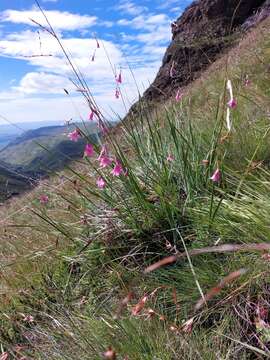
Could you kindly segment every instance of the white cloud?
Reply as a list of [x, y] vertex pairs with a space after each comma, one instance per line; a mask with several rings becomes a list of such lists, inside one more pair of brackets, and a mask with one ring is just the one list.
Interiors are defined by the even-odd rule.
[[69, 88], [71, 85], [70, 81], [66, 78], [62, 76], [52, 74], [43, 72], [30, 72], [25, 75], [21, 80], [19, 86], [13, 87], [14, 90], [20, 92], [24, 94], [46, 94], [50, 93], [55, 94], [63, 94], [63, 88]]
[[[171, 33], [169, 28], [166, 26], [158, 26], [154, 32], [151, 32], [139, 34], [136, 37], [136, 39], [141, 42], [143, 42], [147, 44], [152, 44], [156, 43], [161, 44], [167, 43], [171, 37]], [[143, 49], [144, 51], [146, 50], [144, 49]]]
[[177, 17], [180, 17], [183, 11], [184, 10], [180, 7], [172, 7], [174, 8], [170, 8], [170, 12], [173, 13], [175, 13]]
[[[96, 24], [97, 20], [96, 16], [83, 15], [71, 13], [66, 11], [62, 12], [55, 10], [46, 10], [46, 14], [52, 26], [56, 30], [76, 30], [90, 27]], [[8, 22], [20, 24], [25, 24], [33, 26], [38, 26], [32, 22], [32, 19], [44, 26], [47, 25], [43, 15], [37, 8], [33, 7], [32, 9], [28, 10], [13, 10], [9, 9], [1, 12], [0, 17], [0, 21], [4, 22]]]
[[[164, 9], [171, 8], [176, 5], [179, 5], [179, 0], [162, 0], [162, 1], [161, 5], [159, 5], [158, 9]], [[184, 3], [182, 2], [186, 3], [185, 2], [188, 4], [188, 1], [185, 1], [185, 0], [181, 2]]]
[[[171, 22], [169, 17], [165, 14], [151, 14], [147, 16], [145, 15], [140, 15], [130, 20], [128, 19], [120, 19], [117, 25], [128, 26], [144, 32], [139, 32], [135, 35], [127, 35], [122, 33], [122, 39], [128, 41], [135, 40], [148, 44], [146, 45], [153, 44], [163, 44], [167, 43], [171, 38], [171, 33], [169, 24]], [[141, 52], [145, 52], [143, 48]]]
[[[139, 15], [130, 20], [122, 19], [123, 26], [130, 26], [139, 30], [135, 35], [127, 35], [125, 39], [126, 43], [121, 47], [112, 41], [99, 39], [101, 47], [97, 50], [95, 38], [86, 37], [89, 33], [88, 27], [91, 22], [87, 15], [84, 23], [80, 15], [50, 11], [46, 11], [53, 27], [58, 20], [58, 30], [73, 30], [77, 21], [82, 20], [80, 30], [84, 37], [76, 37], [63, 33], [59, 35], [63, 46], [71, 56], [73, 62], [83, 74], [96, 101], [107, 115], [115, 113], [123, 115], [133, 102], [137, 99], [138, 94], [137, 85], [141, 93], [146, 89], [153, 80], [160, 65], [160, 60], [165, 50], [165, 43], [170, 39], [169, 26], [169, 17], [165, 14], [159, 14]], [[10, 84], [11, 88], [0, 94], [1, 114], [9, 118], [12, 122], [33, 121], [39, 120], [44, 121], [64, 120], [71, 117], [78, 117], [78, 109], [85, 120], [89, 111], [87, 105], [75, 90], [75, 86], [68, 80], [74, 76], [56, 40], [48, 33], [40, 30], [41, 48], [37, 32], [33, 29], [5, 35], [0, 38], [0, 56], [17, 59], [26, 62], [32, 69], [14, 84]], [[106, 52], [108, 52], [112, 65], [118, 70], [121, 66], [124, 80], [121, 88], [125, 101], [125, 106], [120, 99], [115, 99], [115, 79]], [[5, 13], [4, 21], [11, 21], [15, 23], [30, 24], [27, 12], [8, 10], [13, 13]], [[67, 88], [71, 95], [69, 99], [63, 96], [63, 88]], [[128, 68], [126, 59], [131, 67], [135, 76], [136, 84]], [[95, 61], [91, 62], [91, 56], [96, 49], [96, 55]], [[67, 14], [71, 15], [72, 22], [68, 20]], [[139, 45], [138, 42], [143, 42], [144, 46]], [[30, 11], [36, 13], [36, 8]], [[104, 25], [111, 26], [111, 22]], [[135, 43], [129, 42], [136, 39]], [[37, 21], [42, 20], [35, 17]]]
[[[57, 42], [53, 37], [46, 33], [41, 33], [41, 39], [42, 45], [41, 49], [44, 56], [36, 56], [40, 54], [39, 41], [36, 33], [30, 30], [19, 33], [13, 33], [0, 41], [0, 55], [24, 60], [30, 64], [35, 66], [42, 71], [55, 73], [59, 75], [70, 76], [70, 67], [67, 63]], [[74, 62], [81, 70], [84, 73], [92, 79], [99, 80], [105, 77], [112, 79], [113, 77], [107, 57], [103, 47], [104, 46], [111, 59], [111, 63], [118, 65], [121, 63], [123, 54], [119, 48], [112, 42], [99, 40], [101, 44], [101, 48], [96, 50], [96, 58], [95, 62], [91, 62], [91, 57], [96, 47], [96, 40], [92, 38], [61, 38], [62, 44], [71, 56]]]
[[127, 19], [120, 19], [117, 23], [122, 26], [130, 26], [133, 28], [140, 30], [155, 31], [157, 27], [162, 26], [167, 26], [169, 29], [170, 21], [169, 17], [165, 14], [153, 14], [148, 16], [142, 15], [137, 16], [131, 20]]
[[143, 12], [148, 10], [148, 8], [147, 7], [134, 4], [133, 2], [128, 0], [123, 0], [125, 1], [121, 1], [119, 5], [115, 8], [123, 13], [135, 16], [140, 14]]

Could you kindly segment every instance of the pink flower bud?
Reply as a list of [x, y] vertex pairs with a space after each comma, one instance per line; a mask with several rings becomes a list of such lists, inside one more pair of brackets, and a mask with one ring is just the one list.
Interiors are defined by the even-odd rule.
[[92, 157], [94, 154], [94, 149], [92, 144], [86, 144], [84, 152], [84, 156], [88, 157]]
[[103, 189], [105, 188], [106, 184], [105, 180], [101, 177], [98, 178], [96, 183], [98, 188]]
[[121, 175], [124, 171], [122, 166], [120, 162], [117, 159], [114, 167], [114, 168], [111, 173], [112, 173], [113, 176], [117, 176], [117, 177]]
[[49, 197], [47, 195], [43, 194], [42, 194], [39, 199], [41, 204], [47, 204], [49, 201]]
[[116, 82], [119, 84], [123, 83], [122, 82], [122, 78], [121, 69], [118, 76], [116, 76]]
[[227, 104], [229, 107], [229, 108], [234, 109], [237, 107], [237, 100], [233, 98], [231, 99], [230, 100]]
[[74, 131], [68, 134], [69, 139], [72, 141], [77, 142], [78, 140], [81, 136], [81, 135], [78, 129], [75, 129]]
[[168, 163], [169, 162], [173, 162], [175, 159], [175, 157], [171, 154], [169, 154], [167, 158]]
[[110, 158], [105, 155], [99, 158], [100, 165], [103, 169], [104, 168], [111, 165], [112, 161]]
[[117, 100], [120, 96], [120, 92], [118, 88], [116, 88], [115, 93], [115, 97]]
[[221, 179], [221, 172], [219, 168], [218, 167], [210, 178], [213, 182], [219, 182]]
[[181, 100], [183, 96], [183, 92], [182, 94], [179, 89], [178, 89], [175, 96], [175, 99], [177, 102]]

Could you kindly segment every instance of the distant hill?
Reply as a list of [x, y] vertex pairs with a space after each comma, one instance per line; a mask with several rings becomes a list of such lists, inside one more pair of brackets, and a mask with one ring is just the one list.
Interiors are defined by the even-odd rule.
[[81, 138], [78, 142], [73, 142], [68, 139], [67, 134], [72, 131], [78, 126], [89, 138], [93, 142], [97, 141], [96, 135], [97, 131], [97, 127], [95, 123], [88, 123], [86, 124], [79, 124], [67, 126], [49, 126], [27, 131], [16, 138], [12, 141], [0, 151], [0, 199], [2, 200], [26, 190], [35, 184], [35, 180], [48, 174], [56, 170], [62, 169], [69, 161], [80, 158], [83, 154], [86, 140]]
[[[7, 124], [9, 123], [1, 124], [0, 122], [0, 150], [6, 146], [17, 137], [21, 135], [28, 130], [40, 128], [44, 126], [44, 122], [26, 122], [11, 124]], [[54, 126], [59, 125], [62, 123], [55, 121], [48, 121], [50, 122], [46, 122], [46, 126]]]

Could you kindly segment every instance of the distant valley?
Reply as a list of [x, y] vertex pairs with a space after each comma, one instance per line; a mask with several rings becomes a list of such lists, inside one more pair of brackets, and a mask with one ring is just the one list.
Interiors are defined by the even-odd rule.
[[46, 126], [57, 126], [62, 124], [60, 122], [52, 121], [44, 123], [45, 122], [27, 122], [16, 124], [0, 124], [0, 150], [4, 147], [8, 145], [9, 143], [10, 142], [20, 135], [29, 130], [40, 128]]
[[97, 126], [94, 122], [86, 124], [79, 124], [67, 126], [59, 125], [45, 126], [32, 130], [28, 130], [24, 132], [19, 129], [8, 129], [8, 126], [0, 135], [0, 200], [2, 201], [14, 195], [16, 195], [34, 186], [36, 181], [50, 173], [63, 168], [69, 161], [76, 159], [82, 156], [86, 140], [81, 139], [77, 142], [73, 142], [68, 139], [67, 134], [75, 129], [78, 125], [82, 130], [93, 142], [97, 141]]

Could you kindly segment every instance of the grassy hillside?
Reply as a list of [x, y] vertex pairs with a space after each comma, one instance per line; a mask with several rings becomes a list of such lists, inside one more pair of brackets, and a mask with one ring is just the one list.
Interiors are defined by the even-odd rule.
[[[44, 183], [26, 198], [11, 202], [3, 211], [1, 233], [1, 269], [2, 275], [0, 333], [2, 352], [11, 358], [56, 359], [163, 359], [266, 359], [270, 353], [269, 275], [270, 225], [269, 220], [270, 198], [269, 96], [270, 82], [269, 66], [270, 56], [270, 20], [266, 20], [225, 57], [215, 64], [185, 92], [181, 101], [167, 103], [164, 108], [149, 112], [146, 104], [141, 104], [141, 112], [136, 119], [125, 123], [104, 139], [114, 163], [102, 169], [98, 164], [100, 149], [96, 145], [93, 159], [85, 159], [48, 183]], [[232, 82], [233, 96], [237, 103], [228, 116], [229, 91], [226, 86], [228, 79]], [[41, 194], [48, 194], [49, 202], [41, 205], [38, 200]], [[101, 176], [105, 182], [103, 190], [97, 187], [96, 182]]]
[[33, 184], [33, 180], [31, 177], [31, 173], [19, 171], [19, 173], [15, 167], [1, 161], [0, 161], [0, 201], [2, 201], [9, 197], [13, 194], [18, 194], [30, 188]]

